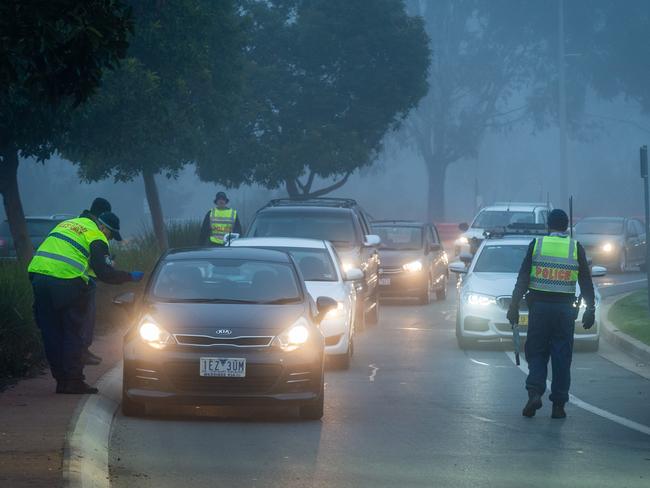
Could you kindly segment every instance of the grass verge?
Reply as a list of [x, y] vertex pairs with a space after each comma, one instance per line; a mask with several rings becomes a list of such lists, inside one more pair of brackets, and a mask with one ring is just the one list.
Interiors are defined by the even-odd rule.
[[608, 317], [611, 322], [621, 331], [650, 346], [650, 316], [648, 312], [648, 305], [647, 290], [643, 289], [626, 296], [615, 302], [610, 309]]

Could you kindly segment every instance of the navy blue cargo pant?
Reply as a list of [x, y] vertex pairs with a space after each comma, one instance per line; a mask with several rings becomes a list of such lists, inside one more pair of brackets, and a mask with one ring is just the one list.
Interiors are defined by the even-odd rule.
[[82, 333], [86, 312], [87, 300], [86, 296], [87, 286], [81, 279], [68, 280], [53, 278], [45, 275], [33, 274], [31, 278], [34, 295], [34, 316], [42, 335], [44, 349], [53, 377], [59, 381], [68, 381], [84, 379], [83, 370], [82, 353], [84, 348]]
[[564, 404], [569, 400], [570, 377], [570, 368], [572, 360], [573, 341], [575, 322], [575, 310], [571, 303], [536, 301], [530, 304], [528, 332], [525, 347], [526, 359], [528, 363], [529, 373], [526, 382], [526, 389], [541, 395], [545, 392], [549, 357], [552, 363], [552, 380], [550, 400], [554, 403]]
[[86, 306], [86, 314], [82, 331], [83, 342], [85, 350], [89, 348], [93, 342], [95, 325], [96, 309], [96, 284], [94, 280], [90, 278], [88, 285], [89, 285], [86, 294], [87, 303]]

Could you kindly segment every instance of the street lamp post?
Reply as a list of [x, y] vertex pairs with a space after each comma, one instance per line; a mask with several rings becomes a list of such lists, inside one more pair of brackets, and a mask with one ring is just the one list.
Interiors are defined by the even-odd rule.
[[647, 283], [648, 287], [648, 301], [649, 313], [650, 311], [650, 246], [648, 246], [648, 238], [650, 235], [650, 199], [648, 183], [648, 159], [647, 146], [645, 145], [640, 148], [640, 170], [644, 188], [645, 208], [645, 223], [646, 245], [646, 274], [648, 279]]
[[568, 196], [568, 173], [567, 150], [567, 132], [566, 95], [565, 66], [564, 25], [564, 0], [558, 0], [558, 63], [558, 85], [559, 105], [558, 109], [559, 123], [560, 151], [560, 164], [559, 168], [560, 190], [560, 202], [567, 202]]

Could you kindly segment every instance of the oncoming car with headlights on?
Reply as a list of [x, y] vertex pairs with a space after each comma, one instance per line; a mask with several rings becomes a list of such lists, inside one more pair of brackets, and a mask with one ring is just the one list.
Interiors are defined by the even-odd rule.
[[[479, 342], [504, 341], [512, 341], [512, 329], [506, 317], [519, 270], [533, 236], [529, 235], [504, 235], [503, 237], [489, 238], [484, 241], [469, 265], [459, 262], [449, 264], [450, 271], [460, 274], [462, 278], [458, 285], [458, 304], [456, 318], [456, 335], [459, 347], [466, 348]], [[581, 317], [585, 309], [584, 303], [580, 303], [575, 324], [574, 342], [584, 350], [597, 350], [599, 342], [599, 325], [598, 321], [600, 296], [596, 289], [596, 325], [587, 330], [582, 327]], [[528, 323], [528, 310], [524, 299], [520, 307], [520, 323], [521, 337], [525, 337]], [[604, 276], [606, 272], [604, 268], [594, 266], [592, 270], [592, 276]]]
[[363, 314], [358, 312], [356, 287], [354, 282], [363, 279], [363, 272], [355, 267], [343, 272], [337, 253], [332, 244], [325, 240], [293, 238], [270, 237], [268, 238], [244, 238], [231, 241], [231, 247], [250, 247], [281, 250], [290, 253], [297, 264], [308, 290], [312, 297], [327, 296], [337, 301], [337, 307], [326, 314], [320, 323], [320, 327], [325, 339], [325, 352], [332, 365], [348, 370], [354, 350], [354, 339], [357, 328], [363, 327]]
[[170, 251], [159, 260], [147, 285], [142, 299], [135, 304], [132, 293], [117, 297], [114, 303], [134, 306], [135, 322], [124, 337], [124, 367], [122, 409], [125, 415], [145, 415], [149, 404], [238, 405], [286, 404], [298, 406], [302, 419], [320, 419], [323, 414], [324, 388], [324, 339], [317, 325], [318, 321], [336, 306], [336, 301], [320, 296], [315, 303], [307, 291], [292, 257], [286, 253], [270, 249], [226, 248]]

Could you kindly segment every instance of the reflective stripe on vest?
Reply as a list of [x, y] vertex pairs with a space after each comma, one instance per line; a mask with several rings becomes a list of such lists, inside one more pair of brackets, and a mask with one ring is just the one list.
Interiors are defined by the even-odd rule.
[[575, 294], [579, 267], [577, 256], [577, 248], [576, 241], [567, 237], [547, 236], [537, 239], [534, 247], [529, 288], [533, 290], [557, 293]]
[[98, 228], [96, 223], [90, 219], [82, 217], [61, 222], [54, 228], [39, 247], [28, 267], [28, 272], [51, 276], [56, 278], [67, 279], [81, 278], [88, 282], [90, 251], [90, 244], [96, 240], [100, 240], [108, 245], [106, 237]]
[[210, 218], [211, 232], [210, 241], [215, 244], [225, 244], [225, 235], [232, 232], [237, 216], [236, 210], [232, 209], [225, 209], [221, 210], [215, 207], [210, 214]]

